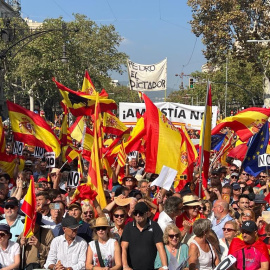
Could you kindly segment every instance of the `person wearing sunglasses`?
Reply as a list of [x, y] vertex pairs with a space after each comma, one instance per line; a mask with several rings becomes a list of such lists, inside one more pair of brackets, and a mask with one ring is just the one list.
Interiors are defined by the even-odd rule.
[[0, 224], [0, 259], [1, 269], [5, 269], [9, 270], [14, 269], [19, 269], [20, 263], [20, 248], [19, 244], [15, 242], [10, 240], [12, 236], [9, 225], [5, 224]]
[[120, 239], [122, 235], [125, 226], [125, 222], [127, 218], [127, 213], [124, 207], [116, 207], [113, 211], [113, 218], [114, 226], [111, 230], [111, 234], [112, 233], [114, 238], [120, 243]]
[[[181, 233], [177, 226], [173, 224], [169, 224], [164, 230], [163, 239], [165, 245], [165, 249], [167, 258], [168, 263], [169, 262], [173, 260], [177, 262], [177, 265], [179, 265], [188, 258], [188, 247], [185, 243], [181, 243], [182, 237], [181, 238]], [[160, 269], [162, 270], [162, 266], [159, 254], [158, 252], [155, 262], [155, 269]], [[170, 267], [170, 265], [167, 266]]]
[[251, 220], [252, 221], [244, 221], [240, 229], [242, 236], [233, 238], [229, 250], [229, 254], [233, 255], [236, 259], [236, 263], [229, 269], [248, 269], [246, 270], [253, 269], [261, 269], [265, 270], [269, 269], [269, 264], [270, 260], [267, 246], [262, 240], [258, 238], [257, 232], [258, 228], [255, 222]]
[[12, 236], [11, 240], [15, 242], [16, 242], [19, 235], [20, 235], [24, 228], [24, 225], [21, 219], [21, 217], [18, 213], [19, 209], [18, 204], [19, 206], [19, 201], [14, 197], [10, 197], [5, 203], [4, 207], [5, 219], [1, 220], [0, 223], [1, 224], [6, 224], [10, 226], [10, 231], [12, 235]]
[[93, 207], [89, 202], [83, 201], [82, 210], [82, 216], [81, 216], [83, 221], [89, 224], [91, 224], [91, 220], [92, 222], [95, 218], [94, 208]]
[[91, 241], [88, 246], [86, 260], [86, 269], [90, 269], [119, 270], [122, 268], [121, 257], [120, 245], [119, 245], [118, 241], [111, 237], [110, 228], [111, 228], [106, 217], [98, 217], [96, 220], [95, 225], [93, 225], [93, 237], [94, 241]]
[[249, 179], [249, 173], [247, 173], [247, 172], [243, 170], [240, 175], [239, 178], [240, 182], [241, 181], [247, 182]]
[[135, 206], [134, 213], [133, 211], [134, 221], [128, 223], [125, 227], [123, 232], [121, 241], [122, 253], [122, 261], [124, 270], [154, 270], [154, 264], [157, 252], [158, 251], [160, 256], [162, 265], [161, 269], [168, 269], [167, 263], [167, 259], [166, 254], [163, 243], [163, 235], [162, 231], [160, 227], [157, 223], [153, 221], [148, 218], [149, 213], [149, 209], [147, 205], [143, 202], [138, 202]]
[[233, 238], [237, 236], [239, 229], [237, 222], [233, 220], [232, 220], [225, 222], [223, 229], [224, 237], [219, 239], [219, 243], [221, 252], [221, 261], [228, 255], [229, 247]]
[[240, 225], [245, 221], [251, 221], [249, 220], [255, 221], [255, 214], [252, 210], [248, 209], [244, 209], [240, 215], [239, 221]]

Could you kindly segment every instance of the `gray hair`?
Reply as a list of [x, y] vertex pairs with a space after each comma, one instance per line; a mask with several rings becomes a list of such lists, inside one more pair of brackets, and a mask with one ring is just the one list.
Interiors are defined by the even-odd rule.
[[168, 214], [172, 214], [176, 212], [177, 212], [179, 204], [183, 203], [182, 202], [182, 199], [178, 197], [172, 196], [168, 198], [165, 202], [164, 207], [164, 211]]
[[207, 231], [208, 232], [211, 228], [211, 221], [208, 219], [199, 219], [195, 221], [193, 225], [193, 230], [194, 234], [198, 237], [203, 237]]

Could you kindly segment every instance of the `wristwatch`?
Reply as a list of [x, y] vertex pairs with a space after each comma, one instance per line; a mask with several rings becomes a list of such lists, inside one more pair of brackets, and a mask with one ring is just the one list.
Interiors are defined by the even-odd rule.
[[166, 266], [162, 266], [163, 269], [167, 270], [168, 268], [167, 264]]

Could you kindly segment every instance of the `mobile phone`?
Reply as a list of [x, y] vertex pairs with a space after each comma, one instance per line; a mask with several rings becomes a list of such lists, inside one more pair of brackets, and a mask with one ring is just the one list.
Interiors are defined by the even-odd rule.
[[51, 209], [58, 210], [60, 209], [60, 203], [52, 203], [51, 205]]

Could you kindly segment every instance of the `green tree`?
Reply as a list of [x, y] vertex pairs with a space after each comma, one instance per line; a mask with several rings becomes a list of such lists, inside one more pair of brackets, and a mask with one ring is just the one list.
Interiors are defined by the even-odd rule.
[[[264, 91], [266, 95], [265, 104], [268, 108], [270, 104], [269, 96], [270, 90], [269, 80], [270, 76], [269, 61], [269, 47], [268, 43], [250, 43], [246, 40], [266, 40], [270, 39], [270, 5], [269, 1], [263, 0], [219, 0], [215, 1], [197, 0], [188, 0], [188, 5], [192, 7], [193, 19], [191, 22], [192, 30], [198, 38], [202, 34], [202, 40], [206, 47], [204, 53], [207, 59], [211, 63], [221, 65], [228, 56], [252, 63], [253, 69], [264, 76]], [[260, 86], [256, 88], [260, 90]]]
[[[45, 20], [38, 32], [45, 31], [46, 33], [39, 36], [27, 44], [14, 56], [10, 62], [9, 69], [6, 69], [6, 94], [9, 99], [11, 96], [29, 96], [38, 101], [42, 109], [46, 108], [51, 108], [61, 100], [59, 92], [52, 80], [52, 76], [63, 84], [74, 90], [81, 89], [85, 69], [88, 69], [90, 75], [97, 90], [99, 91], [109, 85], [110, 79], [108, 74], [113, 70], [122, 73], [122, 65], [126, 62], [127, 54], [117, 51], [122, 39], [116, 31], [113, 25], [104, 25], [98, 26], [84, 15], [74, 14], [74, 21], [64, 24], [67, 27], [63, 28], [63, 18]], [[65, 45], [67, 56], [69, 61], [66, 64], [61, 61], [63, 45]], [[10, 86], [14, 87], [16, 91], [10, 91]]]

